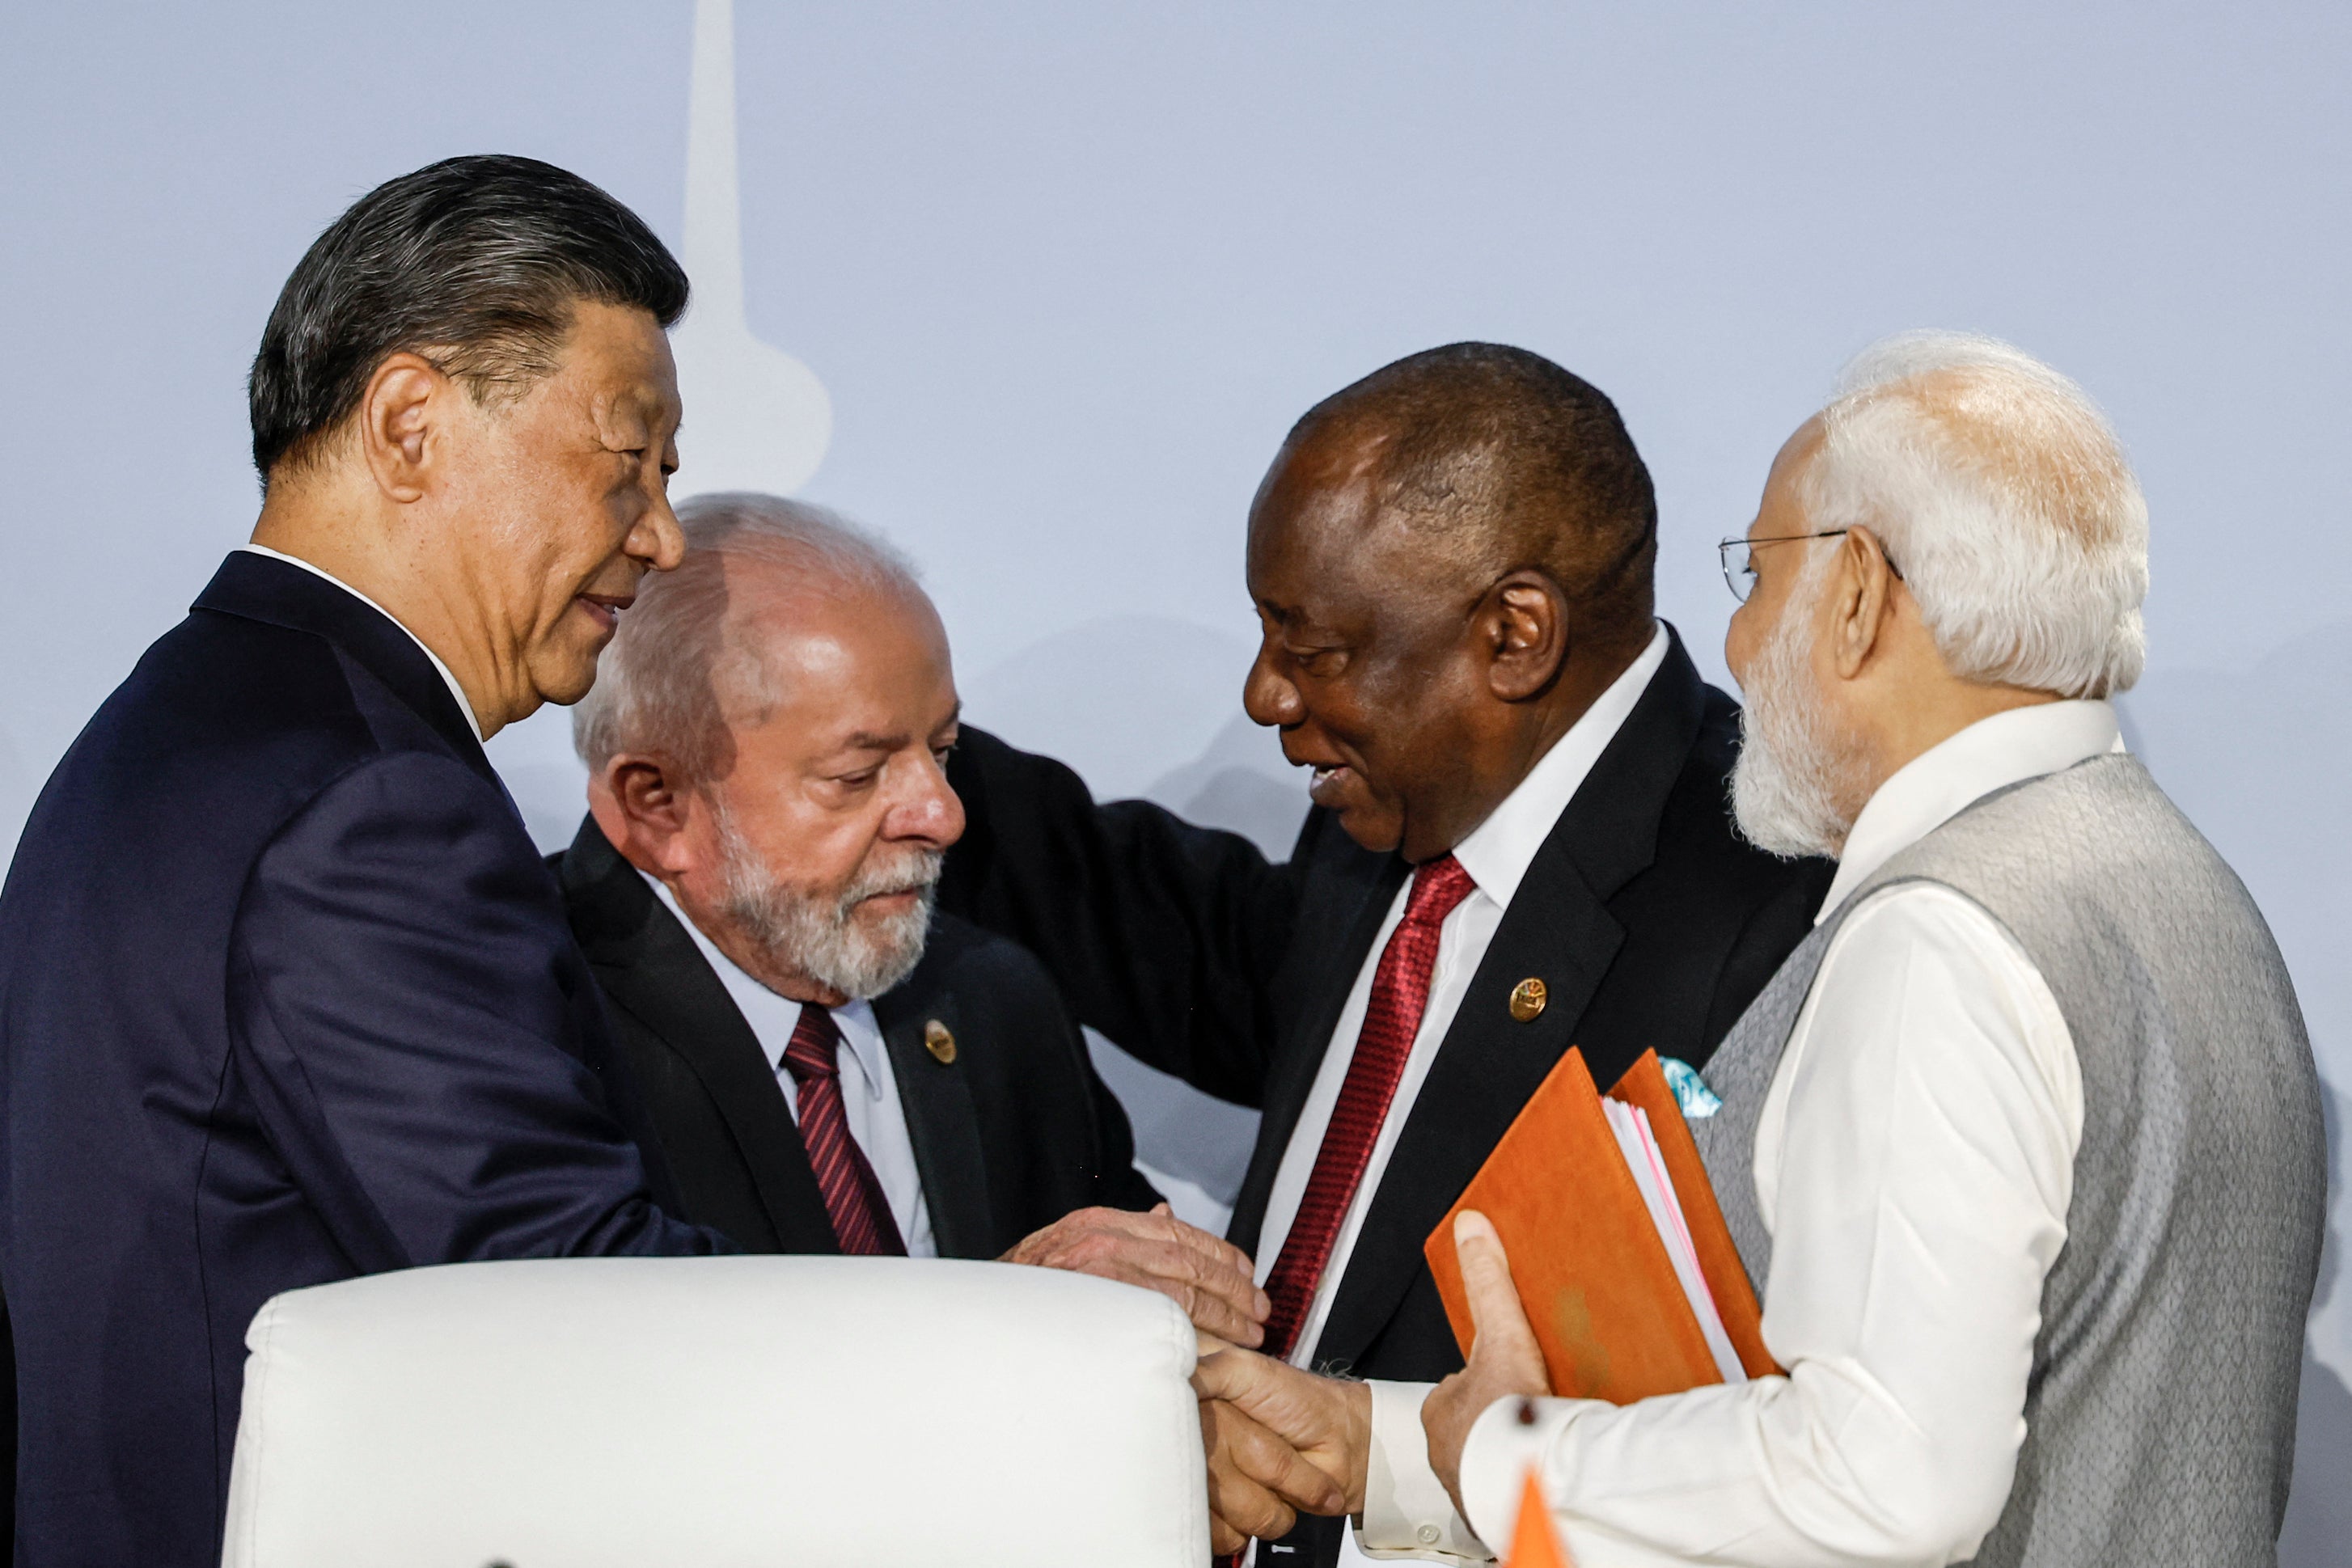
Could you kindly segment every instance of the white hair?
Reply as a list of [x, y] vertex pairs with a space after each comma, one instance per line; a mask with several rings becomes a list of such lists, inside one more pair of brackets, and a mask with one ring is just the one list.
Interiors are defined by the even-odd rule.
[[880, 537], [820, 507], [753, 492], [723, 492], [695, 497], [676, 508], [688, 547], [678, 569], [647, 575], [600, 660], [595, 685], [572, 711], [573, 747], [593, 772], [624, 752], [661, 755], [690, 779], [708, 781], [727, 768], [724, 731], [730, 717], [773, 705], [779, 695], [766, 655], [767, 637], [729, 614], [730, 561], [763, 563], [790, 572], [793, 593], [842, 598], [869, 595], [925, 601], [915, 569], [906, 556]]
[[1897, 335], [1870, 347], [1846, 367], [1822, 419], [1823, 443], [1798, 482], [1811, 527], [1824, 531], [1862, 525], [1876, 534], [1920, 610], [1937, 651], [1957, 675], [2075, 697], [2105, 697], [2131, 687], [2146, 659], [2141, 605], [2147, 589], [2147, 509], [2115, 431], [2087, 394], [2068, 378], [2008, 344], [1985, 337], [1927, 329]]

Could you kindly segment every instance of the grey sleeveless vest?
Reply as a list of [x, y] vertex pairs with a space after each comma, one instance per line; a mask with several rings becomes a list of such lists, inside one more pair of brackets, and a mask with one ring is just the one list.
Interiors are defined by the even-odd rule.
[[1724, 1109], [1691, 1124], [1751, 1279], [1769, 1280], [1772, 1244], [1756, 1203], [1752, 1148], [1765, 1094], [1832, 937], [1867, 894], [1897, 882], [1937, 882], [1978, 903], [2014, 937], [2053, 990], [2079, 1058], [2085, 1113], [2063, 1247], [2045, 1283], [2015, 1479], [2005, 1508], [1973, 1562], [2000, 1568], [2272, 1564], [2290, 1479], [2301, 1347], [2324, 1226], [2326, 1168], [2316, 1077], [2299, 1008], [2270, 931], [2238, 878], [2130, 757], [2112, 754], [1986, 796], [1888, 862], [1808, 936], [1734, 1028], [1706, 1070]]

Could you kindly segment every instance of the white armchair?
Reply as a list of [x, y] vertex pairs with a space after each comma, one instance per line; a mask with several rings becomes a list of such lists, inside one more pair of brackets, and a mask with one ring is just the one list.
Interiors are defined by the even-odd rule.
[[835, 1563], [912, 1568], [1124, 1564], [1201, 1568], [1210, 1552], [1190, 1324], [1165, 1298], [1087, 1277], [999, 1264], [908, 1260], [740, 1257], [530, 1261], [424, 1269], [288, 1292], [254, 1319], [225, 1541], [225, 1568], [624, 1568]]

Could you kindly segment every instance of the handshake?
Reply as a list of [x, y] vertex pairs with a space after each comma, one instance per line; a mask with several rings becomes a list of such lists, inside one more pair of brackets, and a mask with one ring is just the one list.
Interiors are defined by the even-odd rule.
[[[1260, 1352], [1271, 1302], [1255, 1284], [1251, 1260], [1238, 1249], [1174, 1218], [1163, 1206], [1144, 1216], [1103, 1209], [1083, 1210], [1023, 1241], [1004, 1260], [1075, 1270], [1153, 1289], [1178, 1301], [1201, 1333], [1202, 1354], [1194, 1376], [1206, 1457], [1213, 1545], [1219, 1553], [1237, 1552], [1250, 1538], [1274, 1539], [1290, 1531], [1299, 1512], [1329, 1516], [1362, 1513], [1373, 1442], [1372, 1390], [1365, 1382], [1316, 1375]], [[1517, 1294], [1502, 1245], [1484, 1215], [1465, 1210], [1454, 1232], [1476, 1332], [1469, 1364], [1432, 1390], [1421, 1407], [1428, 1465], [1461, 1510], [1460, 1465], [1472, 1426], [1496, 1400], [1549, 1394], [1545, 1364]]]

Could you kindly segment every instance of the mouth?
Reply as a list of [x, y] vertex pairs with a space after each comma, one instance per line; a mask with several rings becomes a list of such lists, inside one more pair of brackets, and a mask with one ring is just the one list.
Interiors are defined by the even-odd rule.
[[1335, 808], [1340, 804], [1340, 797], [1347, 792], [1358, 777], [1352, 768], [1344, 764], [1312, 765], [1308, 791], [1310, 799], [1318, 806]]
[[575, 602], [582, 606], [601, 629], [608, 635], [617, 629], [620, 613], [634, 603], [634, 594], [606, 594], [583, 593], [575, 596]]
[[936, 883], [929, 879], [867, 894], [856, 900], [852, 907], [856, 912], [868, 912], [886, 917], [903, 914], [918, 906], [933, 890]]

